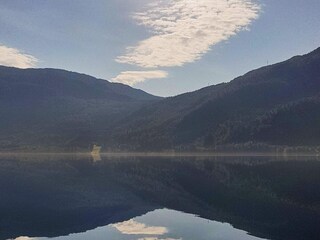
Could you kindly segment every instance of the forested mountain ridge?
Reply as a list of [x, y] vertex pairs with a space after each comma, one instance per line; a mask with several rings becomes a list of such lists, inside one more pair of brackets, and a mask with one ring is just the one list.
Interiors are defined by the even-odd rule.
[[[160, 99], [160, 98], [149, 94], [139, 89], [135, 89], [123, 84], [117, 83], [112, 83], [102, 79], [98, 79], [88, 75], [59, 69], [22, 69], [11, 67], [0, 66], [0, 78], [1, 94], [0, 96], [2, 100], [7, 99], [11, 97], [12, 99], [23, 98], [38, 97], [65, 96], [93, 99], [103, 98], [124, 101], [128, 99], [139, 100], [151, 100]], [[34, 88], [38, 86], [38, 90]]]
[[135, 149], [179, 149], [199, 147], [204, 148], [212, 148], [220, 145], [241, 144], [251, 142], [272, 145], [297, 146], [310, 145], [315, 146], [320, 144], [320, 110], [319, 106], [320, 80], [320, 48], [308, 54], [294, 57], [286, 61], [257, 69], [237, 78], [230, 82], [208, 87], [197, 91], [162, 100], [146, 107], [134, 113], [120, 125], [114, 136], [126, 147], [131, 147]]
[[21, 69], [0, 67], [0, 148], [5, 150], [34, 149], [88, 150], [93, 143], [101, 144], [105, 150], [131, 151], [196, 150], [214, 150], [226, 146], [250, 145], [287, 146], [320, 146], [320, 48], [308, 54], [294, 57], [286, 61], [254, 70], [227, 83], [223, 83], [173, 97], [162, 99], [125, 85], [112, 83], [85, 75], [56, 69]]
[[41, 148], [48, 149], [53, 148], [89, 148], [90, 144], [96, 140], [96, 136], [98, 132], [109, 128], [118, 121], [147, 103], [157, 101], [162, 98], [153, 96], [142, 91], [122, 84], [114, 83], [92, 77], [87, 75], [55, 69], [20, 69], [0, 66], [0, 112], [1, 116], [0, 123], [0, 146], [2, 149]]

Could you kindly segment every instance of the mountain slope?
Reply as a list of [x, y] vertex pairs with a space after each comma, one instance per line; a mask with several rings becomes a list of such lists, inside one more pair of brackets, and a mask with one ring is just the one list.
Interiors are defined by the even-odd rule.
[[162, 99], [125, 85], [112, 83], [81, 74], [52, 69], [29, 69], [23, 70], [14, 68], [0, 67], [0, 149], [66, 149], [70, 150], [87, 149], [94, 141], [104, 145], [104, 149], [113, 150], [136, 150], [201, 149], [213, 149], [220, 146], [246, 144], [258, 144], [289, 146], [320, 146], [320, 48], [306, 55], [294, 57], [284, 62], [264, 67], [250, 72], [227, 83], [220, 84], [170, 98]]
[[[320, 110], [318, 102], [320, 90], [320, 48], [303, 56], [298, 56], [277, 64], [264, 67], [248, 73], [229, 82], [205, 88], [197, 91], [166, 99], [148, 106], [130, 116], [130, 120], [124, 121], [115, 135], [123, 145], [139, 149], [165, 149], [195, 146], [200, 147], [213, 147], [219, 145], [251, 142], [281, 145], [320, 145], [320, 134], [316, 134], [307, 141], [307, 134], [302, 135], [306, 124], [310, 124], [309, 129], [319, 129], [320, 122], [313, 119], [319, 115]], [[307, 111], [311, 116], [304, 115], [303, 120], [299, 120], [299, 115], [295, 114], [298, 104], [308, 106]], [[283, 120], [282, 125], [272, 120], [280, 109], [287, 109], [286, 116]], [[294, 123], [290, 129], [286, 124], [289, 120]], [[280, 127], [283, 132], [282, 136], [278, 137]], [[300, 129], [299, 135], [296, 129]], [[271, 134], [263, 133], [265, 131]]]
[[97, 133], [101, 131], [109, 128], [118, 121], [147, 103], [159, 100], [159, 98], [122, 84], [112, 83], [86, 75], [62, 70], [52, 69], [19, 69], [0, 66], [0, 111], [1, 117], [0, 122], [1, 126], [0, 131], [0, 147], [12, 149], [28, 147], [42, 147], [47, 148], [54, 147], [88, 147], [96, 138]]

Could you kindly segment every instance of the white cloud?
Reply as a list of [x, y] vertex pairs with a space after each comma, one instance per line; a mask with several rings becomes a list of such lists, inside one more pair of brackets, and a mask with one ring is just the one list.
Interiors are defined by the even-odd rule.
[[36, 58], [30, 55], [23, 53], [17, 49], [8, 47], [3, 45], [0, 45], [0, 65], [15, 67], [22, 68], [27, 68], [34, 67], [38, 61]]
[[125, 71], [121, 73], [116, 77], [112, 79], [112, 81], [121, 83], [126, 84], [132, 86], [140, 82], [142, 82], [149, 79], [157, 79], [166, 78], [168, 75], [168, 73], [164, 71], [156, 70], [154, 71]]
[[129, 220], [121, 223], [111, 225], [114, 227], [120, 232], [123, 234], [130, 235], [162, 235], [167, 233], [169, 231], [164, 227], [152, 226], [148, 226], [142, 223], [137, 222], [133, 220]]
[[226, 40], [240, 31], [247, 29], [250, 24], [253, 20], [257, 19], [260, 11], [259, 5], [250, 0], [154, 0], [145, 11], [137, 13], [134, 16], [138, 23], [149, 28], [154, 35], [140, 42], [135, 46], [127, 48], [127, 54], [117, 57], [116, 62], [130, 64], [148, 68], [181, 66], [187, 63], [193, 62], [199, 59], [215, 45], [218, 43]]

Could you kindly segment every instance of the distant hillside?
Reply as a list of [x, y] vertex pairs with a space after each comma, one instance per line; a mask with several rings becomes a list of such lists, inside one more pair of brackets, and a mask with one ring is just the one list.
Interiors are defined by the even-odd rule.
[[111, 83], [105, 80], [101, 80], [87, 75], [55, 69], [19, 69], [0, 66], [0, 144], [0, 148], [4, 149], [39, 148], [87, 148], [95, 141], [97, 133], [107, 130], [118, 121], [147, 103], [156, 101], [161, 99], [144, 92], [122, 84], [115, 83]]
[[114, 137], [110, 144], [116, 139], [117, 144], [125, 148], [136, 150], [186, 149], [199, 148], [211, 149], [222, 145], [243, 144], [260, 144], [290, 146], [316, 146], [320, 144], [320, 48], [306, 55], [294, 57], [286, 61], [277, 64], [264, 67], [237, 78], [230, 82], [208, 87], [197, 91], [162, 100], [135, 112], [122, 122], [114, 133]]
[[162, 99], [125, 85], [112, 83], [82, 74], [53, 69], [21, 69], [0, 67], [0, 149], [7, 150], [33, 149], [38, 150], [88, 150], [93, 143], [101, 144], [105, 150], [141, 151], [164, 150], [213, 150], [222, 149], [226, 146], [230, 149], [237, 149], [242, 146], [253, 149], [269, 146], [315, 147], [320, 145], [320, 48], [306, 55], [294, 57], [281, 63], [264, 67], [250, 72], [227, 83], [220, 84], [170, 98]]

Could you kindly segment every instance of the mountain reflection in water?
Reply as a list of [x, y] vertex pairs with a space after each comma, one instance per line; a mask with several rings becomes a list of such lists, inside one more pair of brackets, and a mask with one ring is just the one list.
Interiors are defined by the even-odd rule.
[[[258, 240], [262, 239], [249, 235], [244, 231], [233, 228], [230, 224], [210, 221], [188, 214], [166, 209], [151, 211], [145, 215], [123, 222], [97, 228], [83, 233], [71, 234], [67, 236], [56, 237], [51, 239], [61, 240], [74, 239], [72, 240], [89, 239], [108, 239], [139, 240], [181, 240], [179, 239], [192, 240], [196, 239], [201, 240], [215, 239], [224, 240], [232, 239], [243, 240]], [[39, 238], [19, 237], [15, 240], [44, 240], [49, 238]]]
[[117, 158], [104, 156], [98, 161], [84, 155], [8, 155], [0, 158], [0, 239], [41, 239], [46, 238], [69, 239], [133, 239], [137, 240], [216, 239], [318, 239], [320, 222], [320, 160], [308, 156], [304, 158], [246, 157], [124, 157]]

